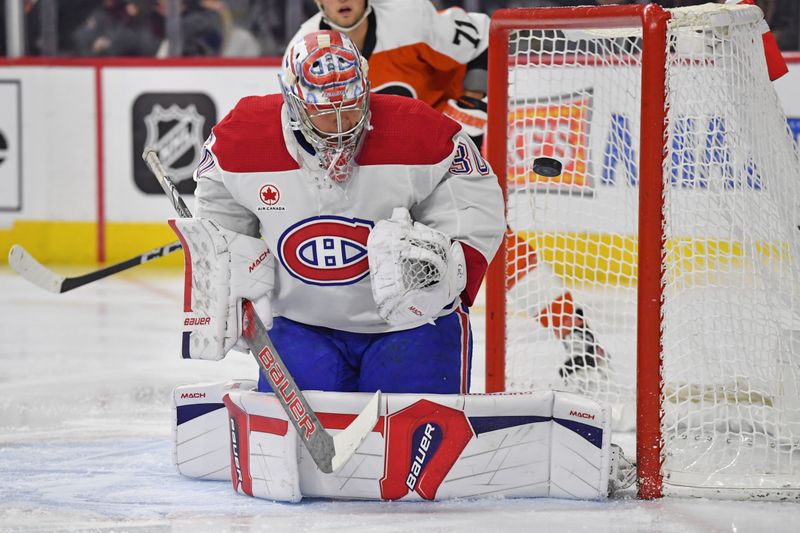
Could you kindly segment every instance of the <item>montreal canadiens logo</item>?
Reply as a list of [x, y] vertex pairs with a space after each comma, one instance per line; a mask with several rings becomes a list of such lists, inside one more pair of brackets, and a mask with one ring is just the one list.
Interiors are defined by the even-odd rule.
[[292, 226], [280, 237], [278, 244], [278, 256], [282, 264], [292, 276], [310, 284], [319, 285], [343, 285], [356, 283], [366, 277], [369, 273], [366, 242], [373, 225], [371, 221], [332, 216], [320, 216], [303, 220]]
[[331, 84], [342, 85], [351, 80], [358, 80], [358, 74], [356, 57], [353, 53], [343, 48], [320, 49], [309, 55], [302, 65], [302, 70], [305, 80], [315, 87], [324, 87]]
[[267, 184], [262, 186], [259, 192], [259, 195], [261, 202], [268, 206], [272, 206], [277, 204], [280, 200], [280, 192], [277, 187], [271, 184]]

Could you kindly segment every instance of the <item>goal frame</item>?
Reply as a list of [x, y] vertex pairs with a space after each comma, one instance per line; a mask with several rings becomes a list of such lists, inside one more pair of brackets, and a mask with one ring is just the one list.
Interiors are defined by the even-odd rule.
[[[655, 4], [639, 5], [550, 8], [500, 9], [493, 14], [490, 25], [488, 70], [489, 74], [486, 155], [499, 180], [504, 196], [507, 200], [508, 81], [509, 33], [516, 30], [642, 28], [642, 66], [641, 97], [639, 212], [655, 213], [659, 216], [639, 216], [638, 228], [637, 353], [637, 469], [640, 497], [646, 499], [662, 497], [661, 453], [663, 444], [661, 432], [661, 329], [663, 262], [666, 242], [662, 231], [664, 198], [663, 159], [665, 155], [666, 119], [665, 105], [667, 24], [670, 18], [669, 12]], [[486, 392], [501, 392], [505, 390], [505, 299], [506, 245], [504, 237], [499, 250], [489, 266], [486, 277]]]

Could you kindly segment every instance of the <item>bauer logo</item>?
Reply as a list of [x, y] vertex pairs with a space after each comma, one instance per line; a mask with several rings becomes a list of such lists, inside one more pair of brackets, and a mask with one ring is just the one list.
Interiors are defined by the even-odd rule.
[[[593, 102], [593, 89], [587, 89], [576, 93], [539, 99], [527, 99], [511, 103], [509, 111], [509, 138], [513, 148], [508, 169], [508, 183], [510, 187], [531, 187], [537, 190], [581, 194], [592, 193], [594, 184], [591, 179], [589, 149], [591, 114]], [[536, 174], [532, 168], [533, 161], [540, 157], [555, 158], [563, 164], [561, 175], [549, 177]]]
[[418, 427], [414, 433], [412, 440], [412, 452], [413, 450], [411, 465], [406, 481], [406, 485], [411, 491], [415, 490], [419, 477], [430, 459], [435, 453], [441, 441], [441, 429], [431, 423], [427, 423], [423, 426]]
[[269, 347], [265, 346], [259, 353], [257, 357], [261, 362], [262, 372], [271, 381], [273, 391], [281, 396], [284, 404], [288, 409], [287, 413], [291, 415], [300, 436], [307, 441], [312, 437], [317, 428], [315, 422], [307, 412], [301, 396], [297, 391], [297, 387], [284, 372]]
[[438, 404], [428, 400], [420, 400], [408, 407], [392, 414], [387, 417], [386, 444], [384, 475], [380, 482], [381, 495], [383, 499], [396, 500], [404, 497], [412, 490], [424, 499], [433, 500], [439, 487], [472, 437], [473, 431], [463, 411]]
[[345, 285], [355, 283], [365, 278], [369, 273], [366, 242], [373, 225], [371, 221], [333, 216], [320, 216], [303, 220], [292, 226], [282, 234], [278, 242], [278, 256], [282, 264], [292, 276], [306, 283], [316, 285]]
[[175, 181], [179, 192], [189, 194], [193, 193], [195, 185], [191, 175], [203, 157], [203, 145], [217, 119], [215, 104], [208, 95], [201, 93], [146, 93], [138, 96], [134, 102], [132, 112], [133, 136], [133, 164], [134, 181], [138, 189], [147, 194], [163, 194], [161, 187], [148, 168], [141, 156], [145, 147], [150, 146], [155, 148], [170, 177]]
[[239, 435], [236, 419], [233, 417], [229, 417], [230, 425], [231, 458], [231, 464], [234, 475], [233, 484], [235, 489], [238, 493], [243, 484], [242, 466], [240, 458]]

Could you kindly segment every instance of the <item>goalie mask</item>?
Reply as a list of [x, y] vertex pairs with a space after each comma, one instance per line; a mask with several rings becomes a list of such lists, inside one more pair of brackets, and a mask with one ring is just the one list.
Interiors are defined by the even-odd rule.
[[292, 129], [301, 132], [315, 150], [321, 166], [332, 180], [342, 183], [350, 176], [356, 155], [369, 121], [369, 82], [367, 78], [367, 65], [356, 47], [345, 35], [332, 31], [317, 31], [297, 39], [291, 43], [284, 56], [280, 82]]

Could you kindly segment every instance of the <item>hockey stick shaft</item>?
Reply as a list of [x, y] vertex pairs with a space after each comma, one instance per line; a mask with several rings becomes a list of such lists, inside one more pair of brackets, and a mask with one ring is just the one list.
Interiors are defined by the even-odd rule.
[[63, 293], [134, 267], [163, 257], [181, 249], [179, 240], [166, 245], [153, 249], [121, 262], [76, 277], [66, 277], [54, 272], [43, 265], [20, 245], [15, 245], [10, 249], [8, 259], [10, 267], [21, 276], [35, 285], [54, 293]]
[[[243, 319], [242, 330], [243, 336], [261, 371], [287, 415], [312, 458], [322, 472], [331, 473], [346, 463], [377, 422], [380, 397], [380, 391], [376, 392], [366, 407], [350, 425], [334, 437], [326, 431], [285, 365], [269, 336], [267, 330], [255, 312], [252, 303], [245, 299], [243, 303]], [[184, 218], [191, 218], [192, 215], [160, 161], [155, 149], [147, 147], [142, 156], [164, 191], [170, 199], [177, 213]]]

